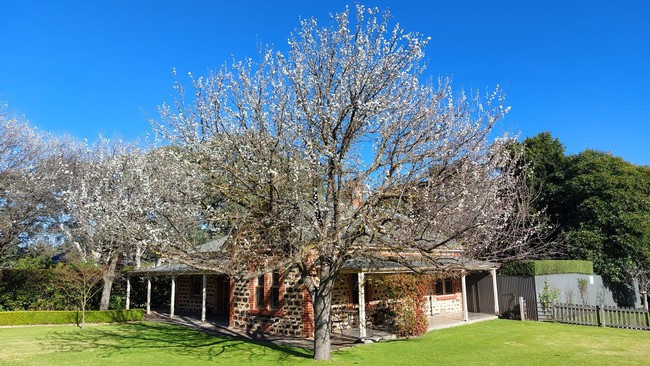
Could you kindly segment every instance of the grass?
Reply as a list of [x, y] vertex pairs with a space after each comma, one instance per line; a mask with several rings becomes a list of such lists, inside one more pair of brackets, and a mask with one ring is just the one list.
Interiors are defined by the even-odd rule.
[[[650, 357], [650, 332], [532, 322], [497, 320], [430, 332], [423, 337], [354, 347], [333, 353], [331, 365], [423, 365], [427, 364], [500, 365], [565, 365], [646, 365]], [[143, 322], [125, 324], [92, 326], [83, 331], [76, 327], [68, 326], [28, 327], [0, 329], [0, 365], [110, 365], [114, 364], [171, 365], [225, 365], [314, 364], [311, 352], [299, 349], [252, 343], [239, 340], [216, 337], [185, 328], [163, 324]]]
[[431, 332], [420, 338], [403, 341], [397, 341], [370, 347], [360, 347], [349, 350], [343, 350], [336, 354], [335, 358], [349, 364], [383, 364], [390, 358], [390, 365], [422, 365], [434, 363], [446, 365], [454, 364], [465, 365], [647, 365], [650, 359], [650, 332], [645, 331], [603, 328], [549, 323], [496, 320]]

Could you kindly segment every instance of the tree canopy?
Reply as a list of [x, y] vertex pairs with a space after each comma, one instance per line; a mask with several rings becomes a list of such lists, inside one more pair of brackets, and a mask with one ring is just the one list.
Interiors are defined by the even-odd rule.
[[611, 283], [634, 286], [635, 274], [650, 267], [650, 167], [634, 165], [608, 153], [590, 150], [574, 155], [565, 155], [564, 148], [558, 139], [546, 132], [524, 140], [525, 154], [532, 165], [528, 179], [539, 198], [536, 204], [557, 228], [555, 239], [564, 242], [564, 255], [573, 259], [593, 260], [595, 270]]
[[[229, 237], [226, 245], [234, 262], [227, 269], [253, 274], [275, 268], [297, 268], [313, 301], [315, 313], [315, 358], [329, 359], [330, 311], [332, 291], [337, 276], [347, 259], [378, 256], [408, 263], [416, 258], [432, 267], [442, 267], [441, 250], [453, 250], [471, 258], [505, 258], [527, 254], [527, 239], [537, 226], [529, 219], [526, 194], [522, 180], [515, 174], [516, 160], [507, 153], [511, 140], [506, 137], [490, 142], [488, 136], [496, 122], [508, 111], [499, 88], [483, 96], [454, 91], [448, 78], [433, 82], [422, 79], [424, 48], [430, 39], [389, 24], [389, 14], [359, 6], [332, 16], [331, 22], [323, 27], [314, 19], [304, 20], [290, 38], [288, 53], [268, 48], [262, 52], [258, 63], [248, 60], [233, 63], [205, 77], [192, 78], [191, 96], [180, 82], [175, 105], [163, 105], [157, 130], [162, 138], [186, 152], [200, 169], [195, 172], [203, 178], [208, 195], [214, 199], [209, 211], [210, 229]], [[178, 250], [175, 258], [205, 269], [213, 264], [189, 249]]]

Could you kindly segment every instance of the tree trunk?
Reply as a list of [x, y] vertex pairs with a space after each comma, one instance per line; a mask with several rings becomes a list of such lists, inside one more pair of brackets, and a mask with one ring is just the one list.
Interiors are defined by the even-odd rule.
[[318, 293], [313, 301], [314, 311], [314, 324], [315, 328], [314, 333], [314, 360], [330, 360], [331, 343], [330, 341], [331, 333], [331, 291], [327, 295], [322, 293], [322, 291], [318, 291]]
[[314, 311], [314, 360], [329, 360], [331, 349], [331, 312], [332, 292], [337, 275], [338, 274], [330, 272], [329, 266], [321, 267], [320, 283], [312, 295]]
[[109, 308], [112, 287], [115, 276], [116, 267], [119, 260], [119, 255], [113, 255], [109, 260], [109, 264], [103, 276], [103, 286], [101, 299], [100, 304], [100, 310], [108, 310]]
[[135, 262], [135, 267], [136, 269], [140, 269], [141, 267], [141, 259], [143, 252], [143, 251], [140, 246], [141, 245], [136, 245]]
[[86, 308], [85, 301], [86, 303], [85, 299], [84, 302], [82, 305], [82, 314], [81, 329], [84, 330], [85, 328], [85, 306]]

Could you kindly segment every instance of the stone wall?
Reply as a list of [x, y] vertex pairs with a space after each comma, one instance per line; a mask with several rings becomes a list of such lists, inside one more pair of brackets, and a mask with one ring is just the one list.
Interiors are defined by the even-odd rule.
[[462, 302], [462, 293], [460, 280], [456, 279], [452, 279], [452, 284], [453, 294], [436, 295], [435, 290], [435, 284], [431, 285], [429, 293], [425, 296], [425, 310], [428, 315], [438, 315], [447, 314], [462, 313], [463, 309]]
[[[309, 294], [304, 287], [296, 270], [291, 270], [281, 275], [280, 306], [276, 310], [266, 306], [262, 309], [257, 308], [255, 296], [257, 278], [231, 281], [231, 297], [232, 309], [229, 326], [245, 330], [248, 334], [265, 333], [307, 337], [313, 337], [314, 327], [313, 308]], [[352, 310], [358, 309], [358, 305], [353, 302], [357, 273], [342, 273], [334, 285], [332, 301], [333, 330], [344, 329], [353, 326], [350, 315]], [[365, 292], [367, 326], [381, 327], [385, 325], [387, 311], [391, 301], [385, 288], [372, 279], [380, 279], [382, 275], [373, 275], [367, 274]], [[435, 283], [432, 283], [430, 292], [426, 297], [426, 310], [428, 315], [447, 314], [462, 312], [462, 298], [460, 280], [452, 280], [452, 293], [443, 295], [435, 295]], [[271, 273], [267, 273], [264, 279], [266, 289], [271, 283]]]
[[351, 306], [352, 298], [351, 292], [352, 290], [352, 286], [353, 276], [358, 276], [355, 274], [339, 274], [339, 275], [333, 289], [332, 300], [332, 306], [334, 309], [342, 307], [346, 307]]
[[[268, 305], [259, 310], [256, 305], [255, 296], [257, 278], [232, 281], [232, 301], [233, 307], [229, 326], [245, 330], [248, 334], [267, 333], [294, 336], [313, 337], [313, 309], [299, 275], [296, 270], [291, 270], [281, 275], [279, 292], [280, 306], [276, 309], [271, 309]], [[267, 273], [264, 278], [265, 288], [270, 288], [272, 273]]]
[[[202, 293], [194, 294], [192, 293], [193, 283], [195, 281], [200, 281], [202, 287], [202, 275], [198, 275], [196, 276], [180, 276], [176, 277], [176, 295], [175, 297], [176, 311], [183, 312], [201, 313], [202, 305]], [[218, 276], [209, 275], [207, 277], [206, 294], [206, 310], [207, 314], [215, 313], [214, 312], [216, 301], [216, 291]]]
[[[354, 292], [358, 292], [357, 285], [358, 273], [344, 273], [339, 275], [334, 287], [332, 303], [333, 325], [333, 330], [346, 329], [357, 326], [356, 314], [350, 313], [350, 310], [358, 310], [358, 303], [354, 303]], [[365, 280], [366, 322], [368, 326], [383, 326], [385, 322], [385, 315], [388, 308], [387, 301], [390, 300], [385, 287], [378, 284], [376, 280], [380, 280], [386, 275], [376, 274], [365, 274]]]

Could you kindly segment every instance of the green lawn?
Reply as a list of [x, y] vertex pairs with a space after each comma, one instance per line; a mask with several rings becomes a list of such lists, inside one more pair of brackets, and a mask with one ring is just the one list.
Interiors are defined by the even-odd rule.
[[[650, 364], [650, 332], [532, 322], [497, 320], [431, 332], [419, 338], [359, 346], [334, 352], [332, 365], [426, 365], [430, 364], [485, 365], [495, 364], [534, 365], [645, 365]], [[127, 324], [92, 326], [83, 331], [73, 326], [30, 327], [0, 329], [0, 365], [82, 365], [133, 364], [141, 366], [150, 365], [228, 365], [313, 364], [310, 352], [302, 350], [214, 337], [185, 328], [155, 323], [144, 322]]]

